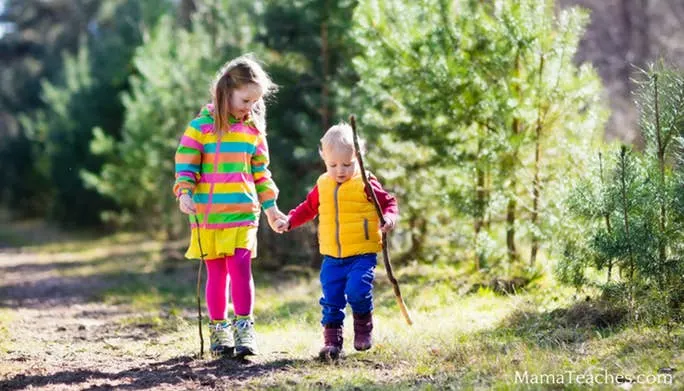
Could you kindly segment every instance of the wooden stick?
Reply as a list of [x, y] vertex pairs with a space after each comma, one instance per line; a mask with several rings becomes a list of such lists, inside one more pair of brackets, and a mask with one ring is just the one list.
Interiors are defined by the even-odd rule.
[[[382, 234], [382, 245], [383, 259], [388, 278], [392, 285], [394, 294], [398, 305], [404, 318], [409, 325], [414, 324], [407, 309], [401, 294], [398, 282], [394, 276], [392, 267], [387, 246], [387, 236], [384, 231]], [[371, 196], [374, 206], [380, 221], [381, 226], [384, 226], [385, 220], [376, 195], [370, 186], [364, 165], [362, 155], [359, 144], [356, 126], [355, 115], [350, 115], [350, 121], [353, 133], [353, 141], [354, 143], [356, 156], [360, 167], [362, 177], [365, 187]]]
[[204, 343], [202, 327], [201, 298], [200, 300], [201, 292], [201, 278], [202, 266], [205, 261], [200, 238], [200, 227], [198, 218], [195, 213], [194, 217], [196, 225], [197, 235], [197, 239], [199, 247], [201, 260], [199, 264], [197, 278], [197, 285], [196, 296], [198, 316], [198, 322], [200, 342], [200, 359], [204, 358], [203, 357]]

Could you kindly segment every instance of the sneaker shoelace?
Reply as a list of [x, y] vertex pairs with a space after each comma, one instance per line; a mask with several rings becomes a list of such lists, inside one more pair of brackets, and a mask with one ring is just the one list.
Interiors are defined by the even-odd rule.
[[230, 327], [229, 323], [225, 322], [226, 323], [218, 323], [210, 325], [212, 329], [211, 338], [212, 345], [227, 345], [231, 343], [229, 331]]
[[236, 336], [240, 345], [247, 346], [251, 346], [255, 338], [255, 335], [252, 321], [248, 319], [241, 319], [235, 322], [235, 327], [237, 332]]

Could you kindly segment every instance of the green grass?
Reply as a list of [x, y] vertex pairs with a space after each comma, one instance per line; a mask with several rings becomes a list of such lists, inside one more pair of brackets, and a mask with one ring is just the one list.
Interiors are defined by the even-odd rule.
[[[358, 353], [351, 350], [352, 328], [348, 318], [345, 330], [347, 357], [335, 364], [320, 363], [314, 359], [322, 341], [318, 300], [320, 294], [317, 280], [296, 279], [276, 282], [278, 277], [257, 274], [257, 299], [255, 313], [261, 346], [271, 358], [284, 354], [287, 370], [272, 372], [267, 376], [253, 378], [249, 384], [258, 388], [287, 389], [442, 389], [466, 387], [503, 389], [517, 389], [523, 385], [515, 384], [515, 374], [564, 376], [567, 383], [571, 376], [604, 374], [631, 376], [657, 374], [660, 368], [682, 367], [681, 344], [681, 328], [671, 335], [661, 328], [635, 328], [622, 323], [599, 328], [590, 319], [572, 318], [573, 290], [552, 285], [549, 281], [541, 282], [535, 291], [512, 296], [500, 296], [485, 288], [468, 295], [459, 295], [464, 283], [454, 284], [443, 276], [442, 268], [421, 267], [403, 269], [399, 274], [411, 282], [402, 286], [415, 323], [410, 327], [403, 321], [388, 285], [380, 281], [375, 292], [377, 296], [375, 346], [370, 352]], [[166, 337], [180, 351], [196, 351], [196, 325], [192, 318], [186, 318], [187, 324], [176, 323], [175, 337]], [[164, 289], [158, 289], [159, 303], [164, 303]], [[276, 360], [268, 365], [276, 367], [282, 364]], [[579, 384], [569, 388], [584, 389]], [[585, 311], [581, 304], [577, 312]], [[580, 324], [569, 324], [577, 319]]]
[[14, 312], [8, 309], [0, 309], [0, 352], [6, 353], [10, 348], [10, 335], [8, 331], [8, 325], [15, 320], [16, 316], [15, 316]]
[[[322, 341], [319, 304], [320, 290], [318, 280], [292, 274], [255, 270], [257, 293], [255, 309], [256, 326], [263, 355], [256, 358], [252, 367], [260, 374], [241, 380], [240, 385], [261, 389], [338, 389], [342, 390], [409, 389], [437, 390], [448, 389], [540, 389], [549, 385], [515, 384], [516, 374], [560, 376], [568, 383], [568, 373], [589, 375], [608, 374], [615, 376], [657, 375], [660, 368], [675, 368], [674, 385], [681, 383], [684, 363], [681, 325], [670, 332], [663, 327], [647, 327], [630, 324], [618, 309], [603, 306], [592, 298], [585, 303], [586, 294], [576, 298], [574, 289], [559, 286], [548, 276], [535, 281], [530, 290], [514, 295], [500, 295], [487, 288], [477, 288], [466, 271], [450, 267], [413, 264], [395, 271], [415, 324], [408, 327], [401, 315], [383, 270], [379, 266], [375, 294], [376, 311], [375, 345], [370, 351], [359, 353], [352, 349], [353, 332], [350, 319], [346, 319], [345, 336], [346, 357], [335, 364], [319, 362], [315, 357]], [[130, 307], [134, 314], [116, 320], [121, 330], [143, 330], [145, 338], [131, 340], [113, 336], [106, 339], [102, 348], [123, 355], [146, 357], [158, 361], [196, 354], [198, 346], [195, 294], [197, 262], [165, 260], [161, 250], [148, 250], [128, 254], [86, 257], [59, 271], [62, 275], [71, 278], [100, 278], [110, 282], [103, 291], [91, 292], [89, 300]], [[6, 349], [4, 327], [14, 316], [11, 310], [2, 310], [0, 316], [0, 350]], [[117, 243], [117, 239], [103, 239], [83, 246], [84, 251]], [[670, 389], [668, 385], [635, 385], [632, 389]], [[59, 251], [72, 248], [70, 244], [60, 248], [52, 244], [46, 251]], [[238, 364], [226, 364], [230, 373], [241, 370]], [[568, 389], [584, 389], [585, 385], [565, 384]], [[205, 318], [205, 344], [208, 340], [206, 310], [202, 307]], [[216, 365], [206, 356], [207, 366]]]

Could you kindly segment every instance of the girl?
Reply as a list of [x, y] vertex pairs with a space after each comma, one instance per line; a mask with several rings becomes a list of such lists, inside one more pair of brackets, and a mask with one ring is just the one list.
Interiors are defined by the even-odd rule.
[[[206, 261], [207, 276], [205, 293], [210, 320], [210, 348], [213, 354], [240, 357], [257, 354], [253, 317], [254, 286], [251, 269], [251, 259], [256, 256], [256, 242], [260, 208], [264, 209], [269, 223], [274, 230], [278, 221], [287, 217], [275, 206], [278, 190], [268, 169], [269, 157], [265, 131], [266, 126], [264, 97], [275, 91], [276, 87], [260, 65], [248, 56], [242, 56], [227, 63], [219, 72], [211, 88], [212, 102], [204, 107], [196, 118], [190, 122], [181, 139], [175, 157], [176, 180], [173, 189], [182, 212], [190, 215], [192, 232], [190, 244], [185, 257], [198, 260], [201, 256], [198, 240], [199, 236]], [[229, 279], [235, 319], [230, 321], [227, 315], [228, 294], [227, 289]]]

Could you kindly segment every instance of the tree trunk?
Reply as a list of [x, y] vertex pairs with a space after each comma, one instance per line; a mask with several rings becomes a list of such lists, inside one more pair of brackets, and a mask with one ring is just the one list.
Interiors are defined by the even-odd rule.
[[191, 24], [191, 18], [197, 8], [195, 0], [181, 0], [178, 10], [178, 16], [179, 24], [185, 28], [189, 28]]
[[400, 257], [393, 263], [399, 264], [403, 264], [412, 258], [417, 258], [422, 255], [424, 246], [427, 226], [427, 221], [419, 213], [412, 213], [409, 218], [408, 225], [409, 223], [409, 232], [411, 232], [411, 247]]
[[320, 109], [322, 125], [322, 129], [328, 129], [330, 124], [329, 95], [329, 86], [330, 70], [328, 46], [329, 46], [328, 33], [328, 25], [327, 21], [328, 17], [328, 3], [326, 0], [323, 18], [321, 25], [321, 49], [322, 71], [321, 107]]
[[[536, 132], [537, 141], [535, 143], [535, 159], [533, 185], [533, 208], [531, 221], [533, 226], [537, 226], [538, 224], [540, 189], [540, 163], [541, 147], [539, 138], [541, 131], [540, 126], [538, 124]], [[536, 233], [533, 233], [530, 257], [530, 266], [535, 266], [537, 255], [539, 247], [539, 239]]]
[[622, 145], [621, 150], [621, 183], [621, 192], [622, 200], [623, 216], [625, 227], [625, 239], [627, 244], [630, 263], [629, 266], [629, 284], [630, 286], [629, 293], [630, 311], [633, 315], [634, 297], [634, 283], [635, 261], [633, 251], [632, 252], [630, 229], [627, 201], [626, 182], [625, 178], [627, 169], [626, 158], [627, 160], [626, 151], [626, 147]]
[[[509, 263], [512, 264], [517, 261], [518, 257], [515, 240], [515, 215], [517, 203], [514, 198], [510, 198], [507, 205], [506, 224], [507, 224], [506, 233], [506, 239]], [[515, 181], [512, 182], [512, 187], [515, 188]]]
[[[504, 168], [504, 172], [508, 171], [511, 178], [510, 190], [510, 194], [507, 206], [506, 219], [506, 238], [509, 264], [515, 263], [518, 259], [517, 250], [515, 240], [515, 226], [517, 202], [516, 199], [516, 191], [517, 183], [516, 176], [517, 154], [517, 147], [513, 146], [513, 151], [510, 155], [507, 167]], [[511, 132], [514, 137], [521, 132], [521, 120], [517, 117], [513, 119]], [[520, 72], [520, 53], [517, 53], [515, 61], [515, 76], [519, 76]], [[520, 98], [520, 86], [514, 85], [512, 89], [516, 98]]]
[[[478, 249], [478, 238], [484, 222], [485, 200], [485, 172], [477, 163], [476, 174], [476, 194], [475, 207], [476, 209], [474, 223], [474, 255], [475, 269], [480, 271], [481, 265], [480, 255]], [[478, 140], [478, 157], [482, 148], [482, 140]]]
[[[538, 102], [538, 109], [535, 133], [535, 159], [534, 166], [533, 189], [532, 225], [537, 227], [538, 221], [539, 210], [540, 188], [541, 151], [541, 137], [543, 125], [543, 111], [541, 106], [541, 102]], [[530, 259], [530, 265], [532, 268], [535, 264], [539, 247], [539, 239], [536, 233], [533, 232]], [[540, 61], [538, 79], [538, 94], [540, 95], [542, 91], [542, 81], [544, 65], [544, 56], [540, 55]]]
[[[603, 172], [602, 159], [602, 154], [603, 153], [599, 152], [599, 170], [601, 185], [601, 190], [603, 194], [605, 188]], [[604, 218], [606, 225], [607, 231], [609, 235], [612, 235], [612, 229], [610, 217], [610, 211], [604, 211]], [[612, 259], [609, 259], [608, 262], [607, 281], [605, 282], [610, 283], [613, 264]]]

